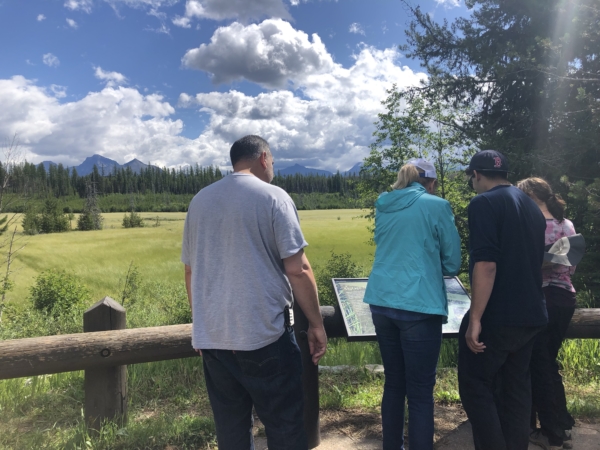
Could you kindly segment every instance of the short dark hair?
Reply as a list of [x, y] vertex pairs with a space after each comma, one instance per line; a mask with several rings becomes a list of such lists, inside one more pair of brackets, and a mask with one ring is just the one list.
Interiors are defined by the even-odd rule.
[[268, 142], [259, 136], [253, 135], [248, 135], [234, 142], [230, 150], [230, 157], [232, 166], [235, 166], [239, 161], [246, 160], [252, 161], [258, 159], [263, 152], [270, 153], [270, 148]]
[[472, 176], [474, 171], [489, 179], [507, 179], [508, 177], [508, 172], [502, 171], [481, 170], [473, 169], [466, 169], [465, 172], [467, 176]]

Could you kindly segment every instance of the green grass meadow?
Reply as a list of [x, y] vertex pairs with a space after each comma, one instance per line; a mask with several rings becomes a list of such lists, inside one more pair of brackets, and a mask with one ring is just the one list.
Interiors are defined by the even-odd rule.
[[[63, 269], [76, 275], [88, 286], [94, 299], [98, 300], [106, 296], [117, 296], [121, 290], [129, 266], [132, 261], [138, 268], [143, 279], [183, 283], [183, 267], [180, 261], [181, 243], [185, 213], [140, 213], [146, 226], [142, 228], [128, 229], [121, 228], [124, 213], [105, 213], [104, 218], [104, 229], [99, 231], [71, 232], [29, 236], [22, 236], [19, 242], [26, 245], [17, 255], [13, 267], [16, 272], [13, 277], [15, 287], [7, 296], [9, 302], [20, 302], [24, 301], [34, 280], [42, 271], [50, 269]], [[354, 260], [363, 265], [370, 265], [375, 248], [368, 244], [369, 236], [366, 219], [360, 218], [361, 210], [299, 211], [302, 229], [309, 244], [305, 251], [313, 266], [319, 266], [327, 261], [332, 251], [351, 254]], [[159, 226], [155, 226], [157, 216], [159, 220]]]

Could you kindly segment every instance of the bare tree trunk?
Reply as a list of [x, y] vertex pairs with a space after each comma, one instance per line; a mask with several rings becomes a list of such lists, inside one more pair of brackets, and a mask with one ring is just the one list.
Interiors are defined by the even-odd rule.
[[11, 285], [10, 276], [13, 272], [11, 268], [12, 263], [16, 254], [26, 246], [24, 245], [19, 248], [15, 250], [14, 245], [18, 238], [16, 238], [17, 226], [15, 226], [13, 232], [10, 237], [8, 241], [8, 246], [9, 246], [6, 258], [6, 270], [3, 278], [0, 282], [0, 290], [1, 294], [0, 299], [0, 324], [2, 321], [3, 310], [5, 306], [6, 293], [11, 289]]

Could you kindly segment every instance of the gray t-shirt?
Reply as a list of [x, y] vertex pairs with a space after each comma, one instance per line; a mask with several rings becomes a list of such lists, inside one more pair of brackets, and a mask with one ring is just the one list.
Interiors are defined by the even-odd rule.
[[181, 261], [192, 268], [192, 315], [193, 319], [192, 346], [197, 349], [255, 350], [276, 341], [284, 331], [284, 308], [292, 303], [292, 290], [285, 273], [282, 259], [292, 256], [308, 245], [302, 234], [295, 205], [287, 193], [279, 188], [266, 183], [253, 175], [233, 173], [201, 190], [191, 201], [185, 223]]

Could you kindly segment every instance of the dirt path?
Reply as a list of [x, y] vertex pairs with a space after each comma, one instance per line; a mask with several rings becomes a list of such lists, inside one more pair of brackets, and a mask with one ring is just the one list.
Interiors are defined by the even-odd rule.
[[[379, 414], [373, 413], [367, 413], [357, 410], [321, 411], [321, 444], [316, 450], [378, 450], [382, 449], [381, 436], [381, 422]], [[457, 405], [435, 405], [435, 450], [474, 450], [470, 425], [462, 408]], [[600, 421], [590, 421], [584, 422], [578, 421], [573, 431], [573, 439], [574, 447], [578, 450], [600, 450]], [[260, 423], [258, 423], [258, 436], [255, 445], [256, 450], [267, 450], [267, 445]], [[540, 447], [530, 445], [530, 450], [540, 450]]]

